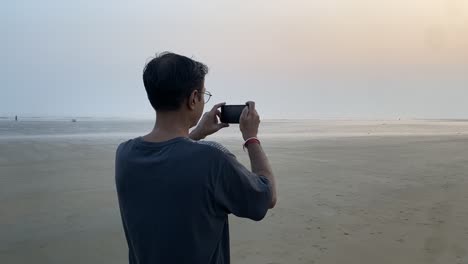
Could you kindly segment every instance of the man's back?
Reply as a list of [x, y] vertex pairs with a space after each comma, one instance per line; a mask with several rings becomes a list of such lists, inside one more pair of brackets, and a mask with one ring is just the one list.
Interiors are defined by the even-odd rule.
[[199, 143], [183, 137], [176, 138], [163, 142], [148, 142], [139, 137], [121, 144], [117, 150], [116, 161], [116, 182], [122, 219], [129, 248], [129, 263], [229, 263], [229, 241], [228, 214], [233, 213], [238, 216], [259, 220], [263, 218], [271, 202], [271, 192], [268, 179], [250, 172], [229, 153], [205, 143]]

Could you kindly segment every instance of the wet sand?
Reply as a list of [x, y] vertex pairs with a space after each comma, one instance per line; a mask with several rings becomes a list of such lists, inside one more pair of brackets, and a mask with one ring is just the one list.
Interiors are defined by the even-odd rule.
[[[442, 122], [358, 122], [338, 124], [316, 123], [315, 130], [274, 132], [275, 123], [265, 124], [263, 144], [271, 160], [278, 182], [278, 204], [261, 223], [230, 216], [232, 263], [239, 263], [468, 263], [468, 126], [466, 122]], [[116, 145], [125, 138], [98, 136], [89, 137], [69, 136], [55, 137], [20, 137], [0, 139], [0, 263], [127, 263], [127, 251], [117, 204], [114, 182], [114, 153]], [[211, 138], [224, 144], [232, 150], [244, 164], [248, 165], [248, 156], [243, 153], [233, 128]], [[287, 122], [278, 124], [287, 127]]]

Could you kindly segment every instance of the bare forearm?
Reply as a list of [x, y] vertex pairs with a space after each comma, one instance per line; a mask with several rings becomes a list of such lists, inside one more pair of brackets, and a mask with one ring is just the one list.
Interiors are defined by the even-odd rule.
[[262, 174], [260, 175], [268, 176], [272, 175], [272, 170], [266, 155], [261, 145], [257, 144], [249, 144], [248, 149], [249, 156], [251, 163], [252, 171], [257, 174]]
[[195, 128], [195, 129], [192, 130], [189, 134], [189, 138], [196, 141], [204, 139], [206, 136], [201, 133], [200, 132], [200, 131]]
[[261, 145], [257, 144], [248, 144], [248, 151], [250, 159], [252, 171], [256, 174], [264, 176], [270, 181], [271, 185], [272, 199], [272, 203], [271, 208], [275, 206], [276, 202], [276, 183], [272, 169], [268, 159]]

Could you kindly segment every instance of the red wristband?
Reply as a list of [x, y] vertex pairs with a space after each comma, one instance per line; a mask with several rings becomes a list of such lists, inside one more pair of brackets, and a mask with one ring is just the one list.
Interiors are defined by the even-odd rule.
[[255, 143], [260, 144], [260, 142], [258, 138], [254, 137], [248, 139], [244, 142], [243, 146], [244, 152], [245, 150], [245, 148], [251, 143]]

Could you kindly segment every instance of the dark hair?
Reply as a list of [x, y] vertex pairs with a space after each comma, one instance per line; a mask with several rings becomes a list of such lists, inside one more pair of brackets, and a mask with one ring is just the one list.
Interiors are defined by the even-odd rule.
[[208, 67], [202, 63], [193, 60], [187, 57], [168, 52], [165, 52], [158, 55], [146, 64], [143, 74], [143, 80], [148, 98], [153, 108], [157, 111], [174, 111], [180, 109], [183, 102], [196, 89], [202, 92], [205, 75], [208, 73]]

